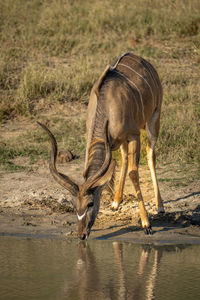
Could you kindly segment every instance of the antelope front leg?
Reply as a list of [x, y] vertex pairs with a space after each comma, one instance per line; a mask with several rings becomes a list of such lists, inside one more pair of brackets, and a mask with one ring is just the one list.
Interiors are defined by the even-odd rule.
[[112, 203], [112, 208], [116, 210], [119, 206], [120, 204], [123, 200], [123, 192], [125, 181], [126, 176], [128, 167], [128, 146], [127, 142], [126, 142], [122, 144], [120, 148], [121, 152], [121, 166], [120, 179], [118, 184], [116, 194], [115, 192], [114, 200]]
[[143, 224], [142, 225], [143, 230], [144, 228], [145, 234], [152, 234], [151, 226], [149, 222], [146, 209], [144, 203], [140, 187], [139, 181], [139, 177], [138, 168], [139, 164], [140, 146], [140, 138], [139, 136], [136, 138], [128, 144], [128, 154], [129, 172], [129, 176], [135, 188], [139, 204], [141, 223]]

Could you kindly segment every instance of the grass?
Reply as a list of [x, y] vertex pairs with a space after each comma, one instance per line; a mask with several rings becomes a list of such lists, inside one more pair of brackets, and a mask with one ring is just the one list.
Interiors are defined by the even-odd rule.
[[180, 164], [173, 163], [171, 164], [166, 164], [163, 166], [164, 168], [159, 170], [159, 182], [164, 182], [165, 184], [166, 182], [169, 187], [176, 187], [176, 188], [180, 187], [185, 187], [199, 179], [200, 175], [200, 168], [195, 168], [190, 164], [184, 164], [180, 165]]
[[[200, 0], [152, 0], [136, 1], [125, 0], [121, 2], [110, 0], [96, 1], [44, 0], [24, 1], [26, 0], [6, 1], [0, 0], [0, 120], [2, 124], [14, 118], [40, 119], [46, 111], [52, 112], [56, 106], [74, 103], [87, 103], [88, 97], [93, 84], [108, 63], [121, 54], [129, 50], [148, 59], [157, 69], [161, 78], [164, 90], [164, 98], [162, 111], [161, 128], [157, 147], [158, 159], [162, 161], [170, 161], [187, 162], [199, 165], [200, 141], [199, 126], [200, 113], [199, 100], [200, 88], [199, 83], [200, 71], [199, 67], [200, 59]], [[30, 157], [30, 164], [35, 164], [39, 158], [47, 156], [47, 141], [40, 131], [28, 135], [25, 130], [24, 134], [17, 139], [6, 141], [6, 145], [0, 144], [1, 163], [9, 169], [9, 162], [18, 157]], [[62, 146], [76, 148], [82, 156], [84, 152], [84, 138], [79, 139], [75, 138], [76, 129], [84, 135], [83, 120], [80, 126], [76, 121], [62, 121], [58, 118], [55, 122], [51, 119], [52, 129], [54, 127]], [[69, 140], [62, 139], [63, 128], [60, 123], [69, 131]], [[145, 146], [142, 150], [141, 159], [145, 163]]]
[[[37, 166], [38, 161], [47, 161], [49, 157], [49, 152], [50, 148], [49, 141], [47, 134], [41, 129], [36, 124], [33, 128], [26, 130], [21, 134], [11, 140], [5, 140], [1, 142], [0, 149], [0, 162], [1, 160], [0, 169], [2, 170], [19, 171], [17, 170], [30, 169], [31, 164]], [[65, 149], [70, 149], [74, 154], [82, 156], [84, 152], [85, 148], [85, 121], [80, 118], [75, 121], [68, 120], [64, 120], [62, 116], [60, 117], [52, 117], [48, 124], [55, 136], [58, 144], [58, 150]], [[14, 163], [14, 159], [22, 157], [22, 163], [24, 163], [26, 157], [28, 160], [26, 166]], [[70, 134], [72, 132], [79, 133], [78, 137]], [[63, 132], [66, 134], [63, 137]]]

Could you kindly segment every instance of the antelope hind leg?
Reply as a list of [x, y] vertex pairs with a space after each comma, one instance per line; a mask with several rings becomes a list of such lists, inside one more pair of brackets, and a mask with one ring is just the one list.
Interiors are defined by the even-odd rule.
[[159, 131], [160, 120], [157, 110], [153, 115], [152, 119], [148, 122], [146, 127], [148, 140], [146, 149], [147, 153], [147, 156], [148, 164], [151, 174], [154, 189], [156, 206], [158, 213], [163, 213], [165, 212], [163, 204], [163, 201], [161, 197], [157, 178], [156, 173], [156, 162], [155, 147]]

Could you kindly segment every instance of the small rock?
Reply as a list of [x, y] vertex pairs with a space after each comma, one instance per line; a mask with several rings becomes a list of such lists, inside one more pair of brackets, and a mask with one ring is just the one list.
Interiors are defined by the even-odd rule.
[[74, 159], [74, 156], [70, 150], [60, 150], [57, 155], [57, 162], [61, 164], [68, 162]]
[[24, 225], [30, 226], [34, 226], [35, 227], [37, 225], [30, 222], [25, 222]]

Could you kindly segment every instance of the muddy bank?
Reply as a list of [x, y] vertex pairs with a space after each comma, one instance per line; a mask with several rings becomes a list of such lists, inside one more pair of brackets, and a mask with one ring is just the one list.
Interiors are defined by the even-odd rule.
[[[110, 195], [105, 192], [102, 196], [100, 210], [95, 224], [91, 233], [90, 238], [108, 239], [117, 240], [130, 240], [134, 242], [157, 243], [200, 243], [200, 193], [199, 189], [200, 183], [196, 181], [184, 187], [171, 187], [167, 181], [160, 181], [160, 187], [164, 202], [166, 213], [162, 215], [158, 215], [155, 208], [153, 190], [149, 172], [145, 165], [140, 168], [141, 185], [147, 210], [150, 218], [153, 229], [153, 236], [145, 236], [140, 227], [138, 204], [131, 184], [127, 178], [124, 200], [118, 211], [114, 212], [111, 209], [111, 200]], [[0, 235], [10, 235], [63, 238], [77, 238], [76, 233], [76, 216], [70, 203], [71, 195], [55, 183], [49, 173], [47, 166], [45, 165], [32, 172], [23, 172], [9, 173], [1, 172], [0, 177], [1, 190], [0, 203]], [[59, 169], [73, 177], [74, 179], [81, 178], [81, 174], [83, 167], [83, 161], [76, 161], [67, 164], [67, 173], [65, 167], [60, 164]], [[158, 168], [158, 175], [163, 178], [166, 173], [166, 167]]]
[[[183, 215], [179, 219], [174, 213], [172, 216], [168, 213], [164, 216], [151, 216], [151, 222], [153, 229], [153, 235], [149, 236], [146, 236], [138, 224], [138, 219], [133, 220], [119, 217], [121, 220], [114, 222], [107, 222], [106, 220], [109, 213], [105, 213], [105, 219], [104, 217], [104, 213], [100, 211], [100, 216], [97, 220], [95, 225], [91, 233], [90, 238], [117, 240], [120, 241], [130, 241], [138, 243], [157, 244], [157, 243], [168, 244], [178, 243], [185, 244], [189, 243], [200, 244], [200, 230], [199, 225], [194, 225]], [[76, 217], [74, 213], [64, 212], [52, 212], [52, 210], [48, 208], [43, 209], [38, 207], [27, 208], [27, 207], [22, 206], [17, 208], [1, 208], [0, 213], [0, 236], [14, 236], [29, 237], [46, 238], [77, 239], [76, 228]], [[181, 218], [184, 222], [180, 221]]]

